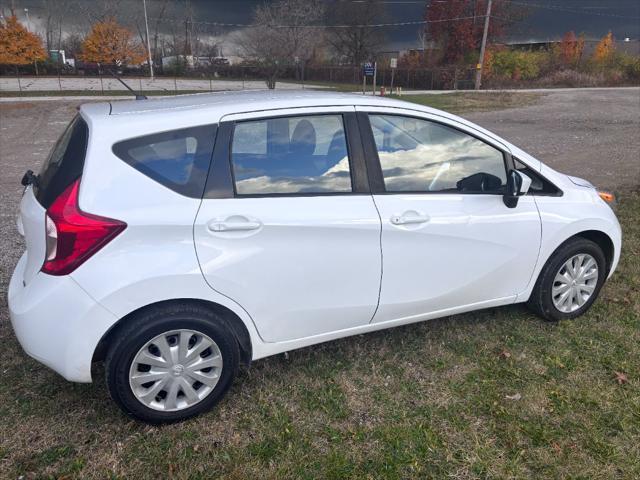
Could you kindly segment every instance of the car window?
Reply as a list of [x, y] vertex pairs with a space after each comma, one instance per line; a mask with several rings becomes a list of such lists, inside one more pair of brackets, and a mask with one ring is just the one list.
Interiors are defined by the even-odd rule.
[[470, 193], [503, 193], [506, 183], [506, 171], [503, 152], [472, 136], [461, 131], [438, 123], [416, 118], [393, 115], [377, 115], [371, 114], [370, 118], [373, 134], [381, 165], [386, 192], [444, 192], [448, 191]]
[[247, 122], [242, 128], [236, 129], [234, 137], [235, 139], [235, 152], [239, 154], [247, 154], [266, 155], [267, 151], [267, 122]]
[[549, 181], [543, 177], [536, 171], [518, 159], [513, 156], [514, 165], [516, 169], [529, 177], [532, 182], [527, 193], [533, 195], [539, 194], [546, 195], [557, 195], [561, 193], [559, 189]]
[[352, 192], [352, 187], [348, 154], [342, 115], [314, 115], [309, 116], [270, 118], [253, 121], [237, 122], [234, 131], [231, 152], [231, 157], [236, 193], [240, 195], [261, 194], [286, 194], [329, 193]]
[[82, 174], [85, 158], [89, 132], [88, 125], [78, 114], [69, 124], [52, 149], [39, 174], [38, 180], [34, 185], [34, 191], [38, 200], [44, 208], [48, 208], [55, 199], [75, 180]]
[[113, 147], [113, 151], [117, 156], [140, 172], [176, 192], [191, 197], [201, 197], [211, 159], [216, 130], [216, 126], [201, 126], [171, 131], [135, 138], [117, 143]]

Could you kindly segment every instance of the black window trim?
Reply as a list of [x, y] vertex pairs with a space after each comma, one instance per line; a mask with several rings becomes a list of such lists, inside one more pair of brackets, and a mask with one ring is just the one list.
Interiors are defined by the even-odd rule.
[[220, 122], [213, 151], [212, 159], [206, 181], [203, 195], [203, 199], [221, 199], [234, 198], [232, 173], [231, 172], [231, 166], [229, 161], [231, 148], [231, 135], [233, 128], [233, 122]]
[[563, 190], [558, 187], [555, 183], [551, 181], [545, 176], [538, 171], [537, 171], [526, 162], [517, 157], [513, 156], [512, 159], [513, 168], [517, 170], [515, 163], [519, 162], [525, 165], [529, 169], [540, 179], [545, 182], [546, 182], [555, 189], [555, 192], [537, 192], [529, 190], [526, 195], [534, 196], [547, 197], [562, 197], [564, 194]]
[[511, 153], [502, 146], [498, 146], [494, 142], [490, 142], [476, 134], [442, 121], [437, 120], [403, 112], [391, 112], [372, 110], [359, 110], [357, 114], [363, 139], [364, 148], [366, 153], [370, 181], [372, 194], [381, 195], [435, 195], [439, 194], [444, 195], [483, 195], [502, 196], [506, 192], [462, 192], [455, 190], [427, 191], [387, 191], [385, 185], [380, 161], [369, 116], [374, 115], [395, 116], [420, 120], [434, 123], [451, 128], [475, 138], [480, 141], [494, 148], [502, 153], [505, 170], [505, 174], [508, 175], [508, 171], [515, 168]]
[[[212, 166], [205, 190], [205, 198], [234, 198], [238, 199], [247, 198], [312, 197], [371, 195], [371, 193], [367, 179], [367, 169], [361, 136], [355, 111], [346, 110], [334, 111], [312, 112], [307, 113], [299, 112], [282, 115], [273, 115], [221, 122], [219, 126], [219, 134], [214, 151]], [[235, 178], [232, 163], [232, 144], [235, 125], [239, 123], [261, 121], [279, 118], [297, 118], [310, 116], [341, 116], [345, 135], [351, 182], [351, 191], [337, 192], [294, 192], [243, 194], [237, 194]], [[218, 142], [225, 145], [218, 149]]]

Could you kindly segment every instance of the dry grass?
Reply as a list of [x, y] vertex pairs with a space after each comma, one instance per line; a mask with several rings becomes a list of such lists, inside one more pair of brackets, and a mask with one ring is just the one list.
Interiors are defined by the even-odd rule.
[[510, 108], [515, 108], [528, 106], [537, 103], [542, 94], [536, 93], [516, 92], [502, 91], [500, 92], [482, 92], [478, 93], [472, 92], [465, 92], [442, 94], [405, 95], [401, 97], [394, 97], [403, 100], [420, 104], [457, 114], [480, 111], [499, 110]]

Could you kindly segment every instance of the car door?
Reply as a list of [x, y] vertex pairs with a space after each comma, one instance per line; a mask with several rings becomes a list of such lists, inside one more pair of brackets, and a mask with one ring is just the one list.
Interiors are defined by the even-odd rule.
[[194, 234], [197, 253], [205, 278], [212, 288], [239, 303], [251, 316], [262, 339], [267, 342], [282, 342], [368, 324], [372, 318], [377, 304], [381, 277], [380, 220], [367, 185], [363, 154], [354, 107], [331, 107], [282, 110], [227, 116], [221, 122], [204, 199], [195, 223]]
[[508, 208], [502, 200], [511, 159], [505, 147], [482, 133], [441, 117], [414, 112], [400, 112], [396, 109], [378, 109], [359, 114], [375, 187], [374, 198], [382, 223], [383, 275], [379, 306], [373, 321], [378, 322], [428, 315], [433, 316], [512, 302], [528, 286], [537, 260], [541, 234], [540, 218], [533, 196], [521, 196], [516, 208]]

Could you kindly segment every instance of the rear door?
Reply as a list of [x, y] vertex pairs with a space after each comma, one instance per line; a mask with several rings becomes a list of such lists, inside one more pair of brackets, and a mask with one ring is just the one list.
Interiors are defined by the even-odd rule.
[[295, 109], [239, 115], [224, 118], [220, 126], [205, 196], [196, 220], [194, 232], [197, 253], [205, 278], [212, 288], [239, 303], [251, 316], [263, 340], [270, 342], [281, 342], [364, 325], [372, 319], [377, 304], [381, 276], [380, 221], [367, 185], [362, 149], [353, 107]]
[[373, 320], [377, 322], [479, 308], [512, 302], [529, 284], [539, 251], [541, 228], [538, 211], [533, 196], [520, 197], [517, 208], [508, 208], [503, 201], [508, 169], [511, 165], [511, 158], [505, 147], [485, 135], [441, 117], [399, 111], [395, 109], [380, 109], [374, 112], [359, 113], [371, 150], [371, 170], [380, 178], [373, 196], [382, 220], [383, 277], [379, 308]]

